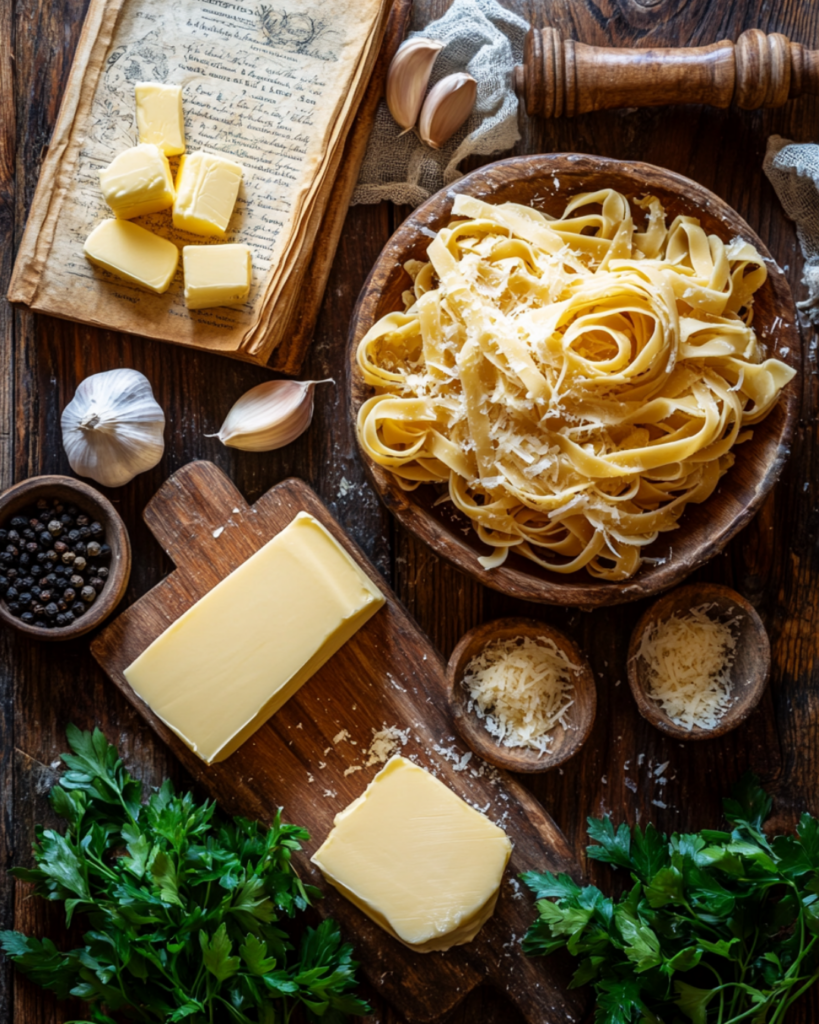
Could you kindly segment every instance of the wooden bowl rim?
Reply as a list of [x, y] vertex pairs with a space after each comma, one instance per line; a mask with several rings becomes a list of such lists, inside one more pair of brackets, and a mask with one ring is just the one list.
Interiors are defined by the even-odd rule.
[[[578, 753], [590, 736], [596, 716], [597, 696], [594, 674], [588, 659], [575, 641], [559, 630], [541, 621], [523, 617], [505, 617], [473, 627], [461, 637], [451, 655], [446, 668], [447, 690], [451, 716], [457, 732], [475, 754], [499, 768], [523, 773], [541, 773], [560, 766]], [[527, 748], [509, 748], [502, 746], [494, 739], [474, 713], [467, 710], [466, 695], [461, 682], [466, 660], [485, 647], [495, 639], [509, 633], [537, 638], [545, 635], [565, 651], [581, 670], [574, 682], [578, 698], [574, 705], [577, 729], [564, 733], [568, 741], [561, 752], [539, 754]], [[474, 728], [465, 726], [468, 721]]]
[[4, 600], [0, 597], [0, 620], [19, 632], [39, 640], [54, 642], [74, 639], [89, 632], [108, 617], [125, 595], [131, 572], [132, 554], [129, 536], [123, 520], [109, 499], [84, 481], [58, 474], [48, 474], [28, 478], [11, 486], [0, 494], [0, 522], [42, 495], [52, 496], [57, 487], [75, 496], [76, 503], [84, 508], [88, 506], [102, 519], [106, 530], [106, 542], [111, 548], [110, 575], [103, 589], [89, 611], [70, 625], [49, 630], [23, 623], [8, 611]]
[[[389, 472], [372, 461], [355, 438], [367, 477], [382, 501], [402, 525], [441, 556], [484, 585], [510, 596], [538, 603], [591, 608], [636, 601], [670, 589], [724, 549], [728, 542], [750, 522], [781, 474], [789, 454], [801, 398], [799, 383], [803, 345], [788, 281], [760, 238], [741, 216], [715, 193], [681, 174], [651, 164], [583, 154], [557, 153], [512, 157], [483, 166], [436, 193], [415, 210], [394, 233], [375, 262], [360, 293], [351, 320], [348, 342], [351, 413], [354, 423], [360, 407], [373, 391], [363, 383], [356, 360], [357, 344], [375, 321], [381, 294], [410, 249], [428, 231], [437, 229], [447, 218], [456, 193], [476, 194], [489, 199], [507, 182], [510, 170], [519, 180], [548, 179], [570, 172], [588, 175], [624, 174], [635, 182], [634, 194], [656, 188], [667, 192], [673, 189], [696, 212], [708, 211], [728, 234], [744, 236], [756, 246], [766, 264], [773, 305], [789, 314], [778, 329], [782, 359], [797, 370], [797, 375], [783, 390], [779, 400], [783, 416], [773, 450], [765, 460], [752, 497], [734, 517], [715, 532], [701, 537], [686, 555], [663, 565], [643, 566], [632, 580], [621, 582], [595, 580], [584, 571], [549, 580], [511, 562], [487, 571], [477, 561], [479, 552], [461, 536], [457, 528], [449, 529], [398, 486]], [[759, 436], [757, 432], [745, 450], [753, 450]], [[703, 507], [714, 501], [716, 492]]]
[[[718, 738], [741, 725], [757, 707], [770, 678], [771, 664], [770, 638], [756, 609], [740, 594], [725, 585], [710, 583], [693, 583], [666, 593], [645, 611], [632, 632], [628, 648], [627, 667], [629, 685], [641, 716], [660, 731], [673, 738], [686, 741], [698, 741]], [[666, 617], [669, 610], [681, 598], [691, 596], [690, 608], [703, 604], [714, 598], [736, 605], [761, 641], [762, 655], [754, 678], [745, 689], [747, 696], [740, 706], [728, 709], [716, 728], [709, 730], [694, 726], [690, 731], [674, 723], [668, 716], [647, 694], [637, 667], [637, 657], [643, 634], [650, 626]]]

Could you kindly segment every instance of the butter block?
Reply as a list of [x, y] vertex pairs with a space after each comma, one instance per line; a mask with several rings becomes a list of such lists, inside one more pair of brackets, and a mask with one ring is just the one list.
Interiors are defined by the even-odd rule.
[[136, 113], [140, 142], [153, 144], [159, 147], [166, 156], [178, 155], [185, 151], [184, 122], [181, 87], [159, 83], [141, 82], [135, 85]]
[[183, 261], [185, 302], [188, 309], [193, 310], [246, 302], [250, 290], [252, 263], [250, 247], [243, 244], [223, 244], [219, 245], [184, 246], [182, 250]]
[[167, 158], [157, 146], [152, 144], [141, 144], [119, 154], [108, 166], [99, 172], [100, 185], [106, 202], [117, 217], [127, 219], [167, 209], [173, 205], [175, 194], [172, 176]]
[[176, 272], [179, 259], [179, 249], [171, 242], [127, 220], [109, 219], [98, 225], [87, 238], [83, 250], [87, 259], [94, 264], [107, 270], [130, 283], [160, 294], [167, 290]]
[[149, 707], [206, 763], [224, 760], [273, 715], [384, 603], [384, 596], [317, 519], [302, 511], [292, 523], [209, 592], [158, 637], [123, 673], [128, 682]]
[[502, 830], [427, 771], [400, 755], [391, 758], [361, 796], [335, 817], [333, 830], [312, 858], [326, 880], [384, 929], [407, 946], [421, 952], [443, 950], [471, 941], [494, 911], [505, 867], [511, 854], [511, 842]]
[[176, 180], [176, 198], [173, 208], [173, 223], [177, 228], [207, 236], [224, 238], [234, 207], [243, 175], [243, 168], [228, 157], [198, 151], [181, 157]]

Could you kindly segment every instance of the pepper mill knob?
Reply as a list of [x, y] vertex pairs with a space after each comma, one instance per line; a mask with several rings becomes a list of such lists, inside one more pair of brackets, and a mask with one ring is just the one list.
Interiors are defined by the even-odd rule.
[[706, 104], [724, 108], [732, 104], [744, 109], [781, 106], [790, 99], [804, 94], [819, 94], [819, 51], [811, 51], [778, 33], [767, 35], [759, 29], [746, 30], [735, 43], [726, 39], [707, 46], [692, 48], [636, 49], [597, 47], [563, 38], [555, 28], [531, 29], [525, 40], [524, 63], [515, 68], [514, 87], [528, 114], [548, 117], [573, 116], [595, 110], [675, 104]]

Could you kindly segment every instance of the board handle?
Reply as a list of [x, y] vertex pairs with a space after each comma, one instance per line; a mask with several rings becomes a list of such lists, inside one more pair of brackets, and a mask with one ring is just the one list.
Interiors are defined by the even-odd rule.
[[[207, 556], [208, 550], [231, 517], [248, 511], [248, 506], [243, 496], [225, 473], [212, 462], [201, 460], [186, 464], [167, 479], [149, 502], [143, 513], [143, 518], [157, 540], [179, 568], [199, 568]], [[258, 546], [253, 544], [243, 545], [239, 531], [231, 531], [231, 546], [237, 546], [243, 550], [237, 552], [238, 560], [249, 557]]]
[[631, 49], [593, 46], [563, 38], [557, 28], [529, 29], [524, 46], [524, 63], [515, 67], [514, 87], [529, 116], [559, 117], [621, 107], [644, 107], [673, 104], [706, 104], [722, 108], [733, 104], [743, 109], [781, 106], [790, 99], [804, 94], [819, 95], [819, 51], [812, 51], [778, 33], [767, 35], [757, 28], [744, 31], [736, 43], [726, 39], [707, 46], [693, 48]]

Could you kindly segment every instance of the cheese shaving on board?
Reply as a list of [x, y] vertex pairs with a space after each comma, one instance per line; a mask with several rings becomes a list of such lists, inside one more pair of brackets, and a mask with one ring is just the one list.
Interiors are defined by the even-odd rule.
[[492, 552], [479, 560], [487, 570], [503, 563], [510, 549], [551, 570], [565, 574], [584, 569], [601, 579], [624, 580], [639, 570], [643, 549], [676, 525], [687, 504], [705, 502], [734, 461], [733, 446], [751, 437], [750, 428], [768, 414], [796, 371], [766, 354], [752, 324], [753, 296], [768, 277], [762, 258], [752, 244], [737, 238], [728, 244], [706, 232], [695, 217], [677, 216], [668, 227], [661, 201], [651, 196], [633, 201], [646, 217], [644, 230], [636, 228], [629, 199], [612, 189], [574, 196], [559, 219], [511, 202], [495, 205], [462, 194], [455, 197], [452, 222], [435, 236], [428, 249], [429, 262], [406, 263], [414, 287], [404, 295], [406, 310], [383, 316], [360, 341], [356, 356], [364, 380], [377, 391], [359, 409], [357, 428], [362, 449], [409, 491], [424, 483], [439, 484]]
[[571, 729], [566, 714], [574, 703], [574, 687], [571, 676], [581, 671], [550, 638], [517, 637], [490, 643], [467, 664], [462, 684], [470, 698], [468, 708], [475, 711], [489, 733], [506, 747], [526, 747], [545, 753], [553, 740], [549, 733], [559, 724]]
[[648, 669], [647, 694], [668, 716], [675, 724], [690, 730], [694, 727], [714, 729], [733, 702], [731, 672], [735, 657], [736, 640], [731, 627], [738, 621], [723, 622], [711, 618], [708, 613], [712, 606], [705, 605], [692, 609], [683, 616], [674, 615], [657, 623], [643, 635], [637, 657], [643, 659]]

